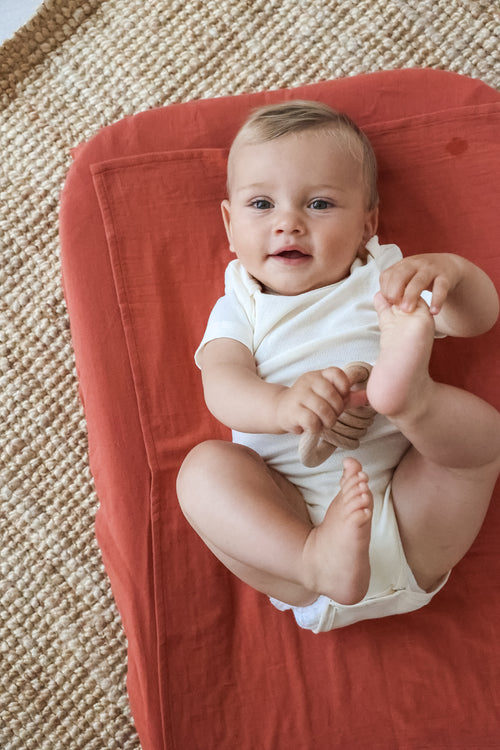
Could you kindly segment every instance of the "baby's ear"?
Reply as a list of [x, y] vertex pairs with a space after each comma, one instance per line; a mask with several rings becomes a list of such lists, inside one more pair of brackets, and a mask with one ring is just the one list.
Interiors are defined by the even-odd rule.
[[230, 201], [226, 199], [221, 202], [221, 208], [222, 216], [226, 232], [228, 238], [230, 251], [234, 253], [234, 249], [232, 245], [232, 234], [231, 230], [230, 209]]
[[368, 240], [376, 234], [378, 226], [378, 217], [379, 211], [378, 206], [371, 210], [366, 212], [365, 217], [364, 229], [363, 238], [363, 242], [368, 242]]

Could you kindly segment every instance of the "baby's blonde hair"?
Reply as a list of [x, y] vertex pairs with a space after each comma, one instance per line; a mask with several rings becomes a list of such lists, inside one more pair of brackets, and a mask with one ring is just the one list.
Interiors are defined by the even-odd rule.
[[325, 104], [319, 102], [303, 100], [292, 100], [262, 107], [253, 111], [238, 132], [231, 146], [228, 161], [228, 175], [230, 174], [232, 161], [238, 147], [247, 144], [258, 144], [294, 133], [310, 130], [327, 132], [341, 141], [358, 161], [362, 162], [363, 176], [367, 191], [367, 207], [370, 211], [378, 206], [377, 176], [377, 161], [370, 142], [365, 134], [347, 114], [337, 111]]

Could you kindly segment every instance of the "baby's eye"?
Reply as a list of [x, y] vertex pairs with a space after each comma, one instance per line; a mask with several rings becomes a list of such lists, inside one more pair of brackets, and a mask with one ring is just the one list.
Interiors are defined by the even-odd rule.
[[269, 200], [265, 199], [258, 198], [250, 202], [250, 207], [262, 210], [272, 208], [272, 204]]
[[314, 209], [315, 210], [324, 210], [332, 207], [333, 205], [334, 204], [329, 201], [324, 199], [315, 199], [309, 204], [310, 208]]

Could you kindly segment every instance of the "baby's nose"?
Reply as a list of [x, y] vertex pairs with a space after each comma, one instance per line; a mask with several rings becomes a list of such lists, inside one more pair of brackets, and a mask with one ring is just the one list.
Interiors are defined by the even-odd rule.
[[275, 231], [278, 233], [301, 233], [304, 229], [304, 222], [300, 212], [293, 209], [288, 209], [278, 212], [280, 213], [276, 216]]

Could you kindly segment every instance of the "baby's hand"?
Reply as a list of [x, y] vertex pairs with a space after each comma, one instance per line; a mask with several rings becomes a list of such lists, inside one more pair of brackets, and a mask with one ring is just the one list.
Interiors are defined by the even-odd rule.
[[382, 294], [388, 302], [399, 307], [403, 312], [414, 312], [419, 298], [424, 290], [432, 291], [432, 298], [430, 308], [431, 314], [436, 315], [440, 312], [448, 296], [455, 288], [462, 279], [462, 274], [459, 255], [441, 253], [431, 253], [407, 257], [382, 272], [380, 279], [380, 289]]
[[338, 417], [344, 410], [350, 394], [350, 383], [348, 377], [340, 368], [332, 367], [318, 371], [312, 371], [304, 374], [290, 387], [285, 389], [279, 394], [276, 404], [276, 418], [278, 424], [283, 431], [299, 434], [305, 431], [317, 432], [324, 428], [332, 428]]

